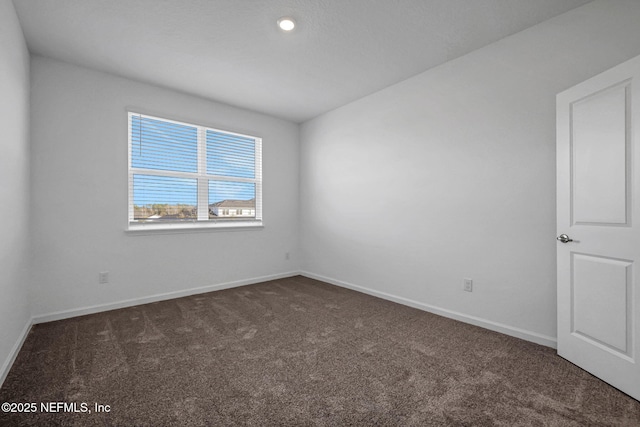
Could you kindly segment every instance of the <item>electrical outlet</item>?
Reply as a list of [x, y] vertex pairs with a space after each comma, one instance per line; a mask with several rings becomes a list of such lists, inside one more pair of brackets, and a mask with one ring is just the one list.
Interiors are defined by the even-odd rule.
[[99, 284], [105, 284], [109, 283], [109, 273], [107, 272], [100, 272], [99, 275]]
[[463, 281], [463, 290], [468, 292], [472, 292], [473, 290], [473, 280], [469, 278], [464, 278]]

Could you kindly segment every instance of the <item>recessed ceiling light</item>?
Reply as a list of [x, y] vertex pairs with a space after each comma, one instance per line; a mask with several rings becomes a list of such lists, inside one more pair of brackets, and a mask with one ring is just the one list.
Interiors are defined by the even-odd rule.
[[279, 19], [278, 19], [277, 23], [280, 29], [286, 32], [288, 32], [292, 31], [295, 27], [295, 22], [292, 18], [288, 17], [283, 17]]

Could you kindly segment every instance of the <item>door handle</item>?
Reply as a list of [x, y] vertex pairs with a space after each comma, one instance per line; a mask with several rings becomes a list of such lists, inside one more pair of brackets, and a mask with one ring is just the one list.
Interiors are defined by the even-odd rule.
[[565, 234], [561, 234], [561, 235], [557, 237], [557, 240], [563, 243], [573, 242], [573, 239], [569, 238], [569, 236]]

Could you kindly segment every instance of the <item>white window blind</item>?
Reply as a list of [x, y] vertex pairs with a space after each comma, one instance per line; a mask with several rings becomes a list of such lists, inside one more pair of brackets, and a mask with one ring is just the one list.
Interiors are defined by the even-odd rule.
[[170, 228], [261, 225], [262, 217], [262, 191], [261, 138], [130, 112], [129, 117], [129, 220], [130, 228]]

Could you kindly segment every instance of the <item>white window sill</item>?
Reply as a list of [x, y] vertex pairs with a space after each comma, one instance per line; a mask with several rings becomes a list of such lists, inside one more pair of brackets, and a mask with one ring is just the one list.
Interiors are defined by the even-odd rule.
[[236, 231], [252, 229], [260, 229], [265, 226], [262, 221], [232, 221], [227, 222], [199, 222], [177, 223], [166, 223], [162, 224], [156, 223], [139, 223], [129, 224], [125, 232], [132, 235], [161, 234], [186, 233], [208, 231]]

